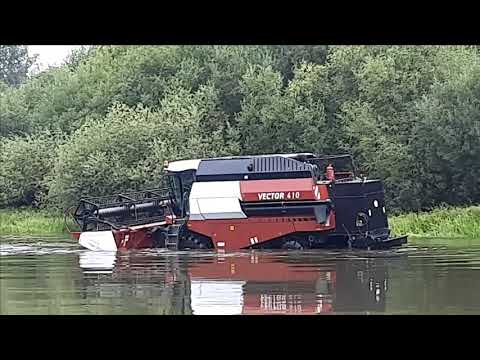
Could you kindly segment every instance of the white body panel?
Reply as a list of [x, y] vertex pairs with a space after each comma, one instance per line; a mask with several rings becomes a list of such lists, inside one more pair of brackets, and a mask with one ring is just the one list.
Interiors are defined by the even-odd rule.
[[117, 251], [117, 248], [112, 231], [89, 231], [87, 232], [81, 232], [79, 239], [79, 244], [85, 248], [95, 251]]
[[242, 288], [245, 283], [244, 281], [223, 281], [201, 280], [191, 280], [191, 306], [194, 315], [238, 315], [243, 313], [243, 290]]
[[197, 199], [192, 199], [190, 196], [189, 203], [189, 219], [192, 220], [205, 220], [200, 210], [199, 204]]
[[240, 181], [225, 181], [223, 182], [197, 182], [193, 183], [189, 199], [190, 205], [190, 220], [221, 219], [235, 219], [248, 217], [243, 212], [240, 205], [241, 196]]
[[208, 198], [217, 197], [215, 198], [228, 197], [228, 198], [235, 197], [241, 199], [240, 181], [213, 181], [209, 182], [194, 182], [191, 191], [190, 198]]
[[197, 170], [200, 162], [202, 160], [196, 159], [192, 160], [186, 160], [174, 161], [168, 164], [167, 171], [174, 172], [179, 172], [187, 170]]
[[243, 213], [238, 198], [232, 198], [221, 198], [199, 199], [197, 200], [199, 206], [200, 212], [204, 219], [208, 220], [211, 219], [235, 219], [244, 218], [248, 217]]

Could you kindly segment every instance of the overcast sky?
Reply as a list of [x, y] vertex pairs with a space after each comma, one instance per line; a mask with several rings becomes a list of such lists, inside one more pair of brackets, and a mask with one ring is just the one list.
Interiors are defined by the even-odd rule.
[[60, 65], [64, 59], [68, 56], [73, 49], [81, 47], [82, 46], [66, 45], [29, 45], [28, 48], [30, 55], [37, 54], [39, 55], [37, 60], [41, 69], [43, 70], [49, 66], [53, 66]]

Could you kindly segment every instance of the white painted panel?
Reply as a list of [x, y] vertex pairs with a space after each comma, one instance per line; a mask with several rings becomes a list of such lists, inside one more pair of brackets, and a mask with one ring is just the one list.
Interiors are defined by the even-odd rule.
[[199, 208], [197, 199], [193, 198], [195, 199], [190, 199], [189, 202], [190, 209], [189, 210], [189, 219], [192, 220], [204, 220], [204, 218], [201, 213]]
[[171, 162], [168, 164], [167, 171], [174, 172], [178, 172], [188, 170], [197, 170], [200, 162], [202, 160], [198, 159], [193, 159], [195, 160], [185, 160], [175, 161]]
[[243, 212], [241, 208], [239, 200], [235, 196], [230, 198], [202, 198], [197, 200], [199, 205], [200, 211], [204, 219], [232, 219], [245, 218], [247, 217]]
[[84, 232], [80, 234], [79, 240], [79, 244], [84, 247], [90, 250], [95, 251], [116, 251], [117, 248], [112, 231], [90, 231], [88, 232]]
[[243, 313], [243, 289], [244, 281], [224, 281], [202, 280], [191, 280], [191, 305], [194, 315], [238, 315]]
[[197, 182], [193, 183], [190, 196], [190, 199], [195, 198], [207, 198], [236, 197], [241, 200], [240, 181], [225, 181], [219, 182], [213, 181], [215, 182]]
[[223, 219], [246, 218], [246, 216], [243, 212], [240, 205], [241, 194], [239, 181], [227, 181], [223, 182], [197, 182], [193, 183], [189, 199], [190, 203], [190, 220]]

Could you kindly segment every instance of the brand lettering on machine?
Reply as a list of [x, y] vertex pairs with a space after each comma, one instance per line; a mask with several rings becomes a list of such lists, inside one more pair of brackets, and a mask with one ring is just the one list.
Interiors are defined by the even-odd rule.
[[299, 199], [300, 197], [300, 193], [298, 192], [269, 192], [265, 193], [258, 193], [258, 199], [261, 200], [276, 200], [295, 199]]

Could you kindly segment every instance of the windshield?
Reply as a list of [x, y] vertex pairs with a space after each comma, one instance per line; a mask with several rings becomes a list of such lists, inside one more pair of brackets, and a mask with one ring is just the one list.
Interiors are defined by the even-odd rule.
[[179, 174], [169, 174], [168, 179], [169, 179], [168, 183], [169, 183], [171, 198], [173, 205], [173, 210], [176, 215], [179, 215], [180, 209], [181, 200], [182, 196], [181, 189], [181, 181], [180, 176], [177, 175]]

